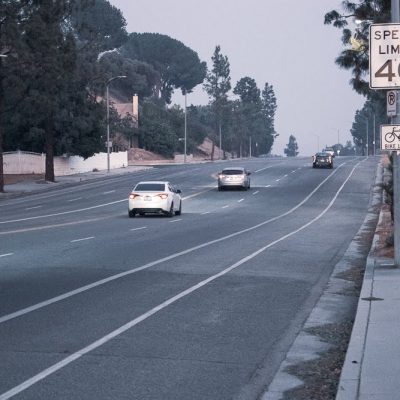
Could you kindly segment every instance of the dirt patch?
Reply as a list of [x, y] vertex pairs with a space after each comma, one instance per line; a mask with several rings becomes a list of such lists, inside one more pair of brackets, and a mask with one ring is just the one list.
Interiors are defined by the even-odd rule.
[[5, 174], [4, 177], [4, 184], [7, 185], [14, 184], [22, 182], [30, 182], [42, 180], [44, 179], [44, 175], [42, 174]]
[[320, 354], [320, 358], [287, 368], [289, 373], [298, 377], [304, 382], [303, 386], [285, 392], [284, 400], [333, 400], [336, 398], [337, 388], [348, 345], [350, 338], [353, 324], [353, 320], [343, 320], [342, 322], [334, 324], [330, 324], [306, 330], [306, 332], [312, 335], [317, 336], [323, 341], [329, 344], [332, 347], [326, 352]]

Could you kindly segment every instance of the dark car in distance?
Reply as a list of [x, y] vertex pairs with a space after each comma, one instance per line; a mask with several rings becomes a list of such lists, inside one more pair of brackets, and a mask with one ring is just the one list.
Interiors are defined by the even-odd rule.
[[331, 154], [327, 152], [317, 152], [313, 157], [313, 168], [321, 167], [332, 168], [333, 168], [333, 158]]

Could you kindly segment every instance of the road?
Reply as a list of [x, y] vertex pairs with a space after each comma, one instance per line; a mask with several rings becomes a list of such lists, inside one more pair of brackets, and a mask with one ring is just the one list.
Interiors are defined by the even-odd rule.
[[[215, 173], [228, 163], [165, 166], [24, 197], [0, 201], [0, 399], [138, 399], [143, 400], [256, 399], [265, 391], [307, 317], [321, 294], [330, 275], [364, 220], [378, 162], [375, 158], [336, 157], [334, 169], [312, 169], [310, 159], [302, 158], [253, 159], [230, 162], [252, 170], [250, 191], [217, 191]], [[182, 215], [171, 218], [155, 216], [127, 218], [127, 196], [136, 182], [149, 179], [168, 180], [181, 189], [184, 198]]]

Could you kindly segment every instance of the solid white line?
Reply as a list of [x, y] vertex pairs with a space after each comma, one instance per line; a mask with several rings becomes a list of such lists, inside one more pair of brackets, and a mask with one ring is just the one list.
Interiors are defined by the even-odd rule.
[[183, 220], [181, 219], [173, 219], [175, 220], [169, 221], [169, 223], [173, 223], [178, 222]]
[[221, 208], [225, 209], [223, 208], [228, 208], [229, 206], [230, 205], [226, 205]]
[[256, 191], [251, 194], [255, 195], [259, 193], [259, 192], [260, 191]]
[[30, 210], [37, 209], [43, 207], [40, 205], [38, 206], [37, 206], [25, 208], [25, 210]]
[[5, 257], [13, 255], [15, 253], [8, 253], [0, 255], [0, 259], [2, 257]]
[[79, 197], [77, 198], [72, 199], [66, 201], [71, 202], [72, 202], [82, 199], [82, 197]]
[[85, 237], [87, 238], [82, 238], [69, 241], [71, 242], [71, 243], [83, 241], [94, 239], [94, 237]]
[[161, 303], [153, 308], [94, 342], [67, 357], [63, 360], [53, 365], [1, 395], [0, 400], [6, 400], [18, 394], [75, 361], [85, 355], [107, 343], [120, 335], [181, 299], [196, 291], [206, 285], [225, 275], [254, 258], [266, 250], [305, 229], [318, 220], [327, 213], [334, 203], [347, 182], [353, 174], [360, 161], [352, 170], [331, 201], [325, 209], [318, 215], [310, 221], [299, 228], [264, 246], [251, 254], [241, 259], [232, 265], [216, 274], [196, 284]]
[[106, 194], [108, 194], [116, 192], [116, 190], [113, 190], [109, 191], [103, 192], [104, 196]]
[[330, 177], [337, 173], [345, 163], [343, 163], [335, 169], [311, 192], [299, 203], [291, 209], [277, 216], [261, 222], [258, 224], [250, 227], [210, 241], [198, 245], [151, 262], [139, 267], [116, 274], [92, 283], [41, 302], [17, 311], [13, 313], [0, 317], [0, 324], [58, 302], [87, 291], [102, 285], [149, 268], [201, 249], [232, 238], [254, 230], [285, 217], [293, 213], [310, 199]]
[[242, 199], [238, 200], [238, 204], [239, 203], [243, 201], [244, 201], [243, 197]]
[[136, 231], [145, 229], [148, 227], [143, 226], [145, 227], [133, 228], [129, 230], [131, 231]]

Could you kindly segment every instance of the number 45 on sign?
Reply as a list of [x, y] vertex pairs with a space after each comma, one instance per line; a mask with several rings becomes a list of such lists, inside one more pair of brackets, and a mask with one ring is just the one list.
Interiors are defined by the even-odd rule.
[[400, 88], [400, 24], [372, 24], [370, 28], [370, 87], [373, 89], [381, 89]]

